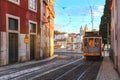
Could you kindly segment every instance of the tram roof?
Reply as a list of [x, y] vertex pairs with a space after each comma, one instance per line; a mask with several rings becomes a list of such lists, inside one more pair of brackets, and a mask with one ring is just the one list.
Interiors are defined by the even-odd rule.
[[83, 37], [102, 37], [99, 35], [99, 31], [91, 31], [89, 32], [85, 32], [85, 36]]

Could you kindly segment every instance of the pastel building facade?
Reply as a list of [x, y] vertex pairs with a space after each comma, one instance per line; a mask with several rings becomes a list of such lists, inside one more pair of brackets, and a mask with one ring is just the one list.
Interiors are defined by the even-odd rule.
[[42, 44], [42, 37], [40, 37], [44, 34], [41, 34], [41, 25], [45, 22], [42, 20], [41, 13], [42, 11], [41, 6], [41, 2], [42, 4], [43, 0], [0, 0], [0, 65], [13, 64], [11, 63], [23, 62], [32, 60], [36, 60], [44, 58], [46, 58], [42, 55], [46, 53], [42, 53], [43, 48], [41, 48]]

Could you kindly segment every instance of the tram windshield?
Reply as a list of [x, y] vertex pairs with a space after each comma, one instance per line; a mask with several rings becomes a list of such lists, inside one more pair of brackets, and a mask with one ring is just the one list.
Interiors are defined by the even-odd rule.
[[96, 53], [100, 52], [101, 42], [102, 41], [98, 38], [84, 38], [84, 49], [85, 47], [84, 52], [89, 53]]

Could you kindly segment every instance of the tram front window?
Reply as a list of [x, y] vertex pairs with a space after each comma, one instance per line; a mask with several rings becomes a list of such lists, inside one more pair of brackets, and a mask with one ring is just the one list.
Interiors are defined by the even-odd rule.
[[85, 52], [88, 53], [96, 53], [100, 52], [100, 40], [96, 38], [95, 39], [93, 38], [88, 38], [84, 39]]

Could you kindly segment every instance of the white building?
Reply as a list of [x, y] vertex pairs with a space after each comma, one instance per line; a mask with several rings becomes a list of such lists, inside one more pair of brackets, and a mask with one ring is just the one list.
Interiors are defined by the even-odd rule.
[[59, 33], [61, 34], [56, 34], [54, 38], [54, 44], [55, 48], [66, 48], [67, 43], [68, 33]]
[[69, 34], [69, 37], [67, 39], [67, 49], [69, 50], [73, 50], [79, 53], [83, 52], [81, 50], [81, 44], [82, 38], [80, 34], [78, 34], [72, 33], [74, 34]]
[[80, 33], [81, 35], [85, 35], [85, 32], [90, 31], [88, 27], [88, 25], [85, 25], [84, 29], [82, 25], [80, 28]]
[[81, 42], [83, 42], [83, 36], [86, 34], [84, 33], [90, 31], [87, 25], [85, 25], [84, 29], [82, 25], [80, 28], [80, 32]]
[[78, 34], [74, 33], [70, 34], [66, 33], [62, 33], [55, 35], [54, 41], [55, 47], [54, 48], [56, 49], [65, 48], [65, 50], [70, 51], [74, 51], [79, 53], [83, 52], [81, 50], [81, 45], [83, 37], [83, 35]]

